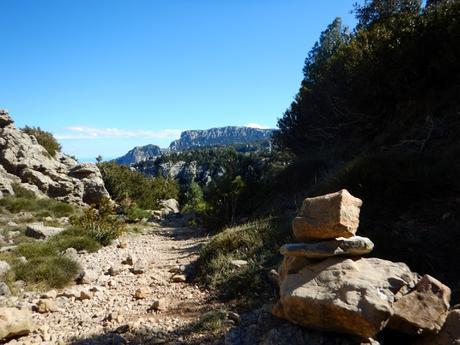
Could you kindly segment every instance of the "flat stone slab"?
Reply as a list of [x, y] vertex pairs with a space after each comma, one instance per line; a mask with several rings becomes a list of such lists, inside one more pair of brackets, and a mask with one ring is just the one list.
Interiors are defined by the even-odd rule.
[[45, 239], [51, 236], [56, 235], [65, 230], [64, 228], [59, 228], [55, 227], [45, 226], [41, 223], [36, 223], [34, 224], [29, 224], [26, 229], [25, 234], [26, 236], [38, 239]]
[[374, 246], [373, 242], [369, 238], [357, 236], [346, 238], [341, 237], [329, 240], [307, 243], [296, 243], [283, 245], [280, 249], [281, 254], [285, 256], [302, 257], [314, 259], [321, 258], [325, 258], [337, 256], [358, 256], [369, 253], [373, 250]]

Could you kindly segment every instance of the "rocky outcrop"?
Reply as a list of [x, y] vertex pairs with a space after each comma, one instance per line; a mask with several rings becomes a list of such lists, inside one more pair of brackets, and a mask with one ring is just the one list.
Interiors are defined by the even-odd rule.
[[139, 146], [134, 148], [124, 155], [114, 160], [117, 163], [121, 165], [128, 165], [128, 166], [149, 160], [157, 157], [161, 155], [161, 148], [155, 145], [149, 144], [151, 145]]
[[24, 188], [31, 191], [38, 197], [49, 197], [75, 204], [97, 204], [104, 198], [109, 198], [109, 194], [105, 188], [99, 169], [93, 164], [80, 164], [75, 160], [59, 152], [53, 157], [37, 142], [36, 138], [25, 133], [15, 127], [11, 118], [6, 111], [2, 109], [0, 124], [0, 197], [14, 194], [13, 185], [18, 183]]
[[182, 151], [195, 148], [210, 146], [223, 146], [239, 144], [246, 144], [258, 141], [270, 140], [273, 132], [273, 129], [261, 129], [248, 127], [226, 126], [228, 127], [214, 128], [203, 130], [188, 130], [181, 133], [180, 139], [172, 142], [169, 147], [171, 151]]
[[435, 279], [427, 275], [420, 279], [419, 275], [411, 271], [407, 265], [375, 258], [364, 258], [360, 256], [373, 250], [373, 243], [367, 238], [355, 236], [359, 222], [359, 211], [362, 204], [361, 200], [352, 196], [347, 190], [314, 198], [305, 199], [302, 208], [292, 224], [295, 238], [306, 243], [285, 244], [281, 249], [284, 258], [279, 270], [279, 302], [273, 307], [272, 314], [299, 325], [316, 329], [350, 334], [365, 338], [373, 338], [387, 326], [410, 335], [434, 334], [440, 331], [445, 321], [449, 309], [450, 289]]

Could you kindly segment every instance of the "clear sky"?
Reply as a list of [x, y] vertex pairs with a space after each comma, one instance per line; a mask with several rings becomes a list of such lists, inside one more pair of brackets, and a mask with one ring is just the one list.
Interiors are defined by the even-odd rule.
[[134, 146], [152, 143], [165, 147], [185, 129], [201, 129], [229, 125], [255, 125], [275, 127], [277, 120], [289, 105], [299, 86], [305, 57], [319, 35], [336, 16], [342, 17], [345, 24], [353, 27], [355, 23], [351, 10], [356, 0], [72, 0], [0, 0], [0, 11], [2, 20], [0, 32], [0, 107], [8, 109], [19, 126], [34, 125], [50, 131], [58, 137], [66, 152], [85, 160], [101, 153], [106, 159], [121, 155]]

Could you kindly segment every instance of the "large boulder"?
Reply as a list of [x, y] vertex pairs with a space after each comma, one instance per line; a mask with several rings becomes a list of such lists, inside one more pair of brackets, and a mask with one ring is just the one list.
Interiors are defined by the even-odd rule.
[[9, 339], [18, 337], [26, 335], [30, 333], [34, 328], [32, 320], [32, 315], [31, 311], [23, 309], [9, 308], [4, 307], [0, 309], [0, 341], [4, 341]]
[[59, 152], [53, 157], [37, 142], [35, 137], [27, 134], [15, 127], [11, 118], [5, 111], [0, 110], [0, 196], [14, 194], [12, 184], [18, 184], [33, 192], [38, 197], [50, 197], [63, 201], [80, 205], [89, 204], [97, 204], [104, 198], [110, 198], [104, 184], [99, 170], [95, 164], [80, 164], [74, 159]]
[[414, 289], [400, 298], [393, 304], [394, 314], [390, 320], [389, 327], [408, 334], [417, 335], [427, 333], [438, 333], [441, 329], [446, 319], [450, 304], [451, 289], [429, 275], [424, 275], [417, 284]]
[[357, 236], [354, 236], [350, 238], [346, 238], [340, 237], [335, 239], [306, 243], [292, 243], [283, 245], [280, 249], [280, 253], [285, 256], [293, 256], [311, 258], [316, 259], [337, 256], [357, 256], [369, 253], [373, 250], [374, 244], [369, 238]]
[[180, 213], [180, 207], [179, 202], [175, 199], [169, 199], [165, 200], [159, 201], [162, 208], [161, 211], [163, 216], [165, 216], [172, 213], [175, 214]]
[[359, 216], [362, 203], [360, 199], [353, 196], [346, 190], [341, 191], [325, 195], [312, 198], [306, 198], [297, 217], [293, 221], [293, 232], [296, 239], [302, 241], [329, 239], [339, 237], [352, 237], [356, 232], [359, 225]]
[[333, 331], [352, 334], [367, 338], [373, 337], [385, 327], [393, 313], [392, 305], [395, 300], [395, 296], [403, 287], [416, 285], [417, 276], [403, 263], [396, 263], [375, 258], [346, 259], [335, 257], [318, 262], [307, 264], [296, 273], [287, 273], [280, 280], [280, 298], [279, 305], [274, 310], [275, 314], [296, 324], [321, 330]]

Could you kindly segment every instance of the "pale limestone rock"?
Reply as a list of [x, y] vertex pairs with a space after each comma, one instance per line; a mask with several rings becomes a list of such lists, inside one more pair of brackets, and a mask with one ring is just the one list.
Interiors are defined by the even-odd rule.
[[134, 298], [137, 299], [143, 299], [147, 298], [150, 294], [150, 289], [147, 287], [141, 287], [137, 289], [136, 290], [134, 294]]
[[322, 330], [333, 331], [352, 334], [367, 338], [372, 337], [385, 327], [393, 312], [392, 305], [395, 299], [395, 295], [403, 286], [415, 284], [416, 276], [405, 264], [392, 262], [374, 258], [363, 258], [354, 260], [341, 258], [330, 258], [320, 262], [308, 264], [296, 273], [285, 275], [280, 284], [280, 310], [277, 315], [297, 324]]
[[47, 239], [48, 237], [56, 235], [64, 231], [66, 229], [56, 227], [46, 226], [42, 223], [35, 223], [31, 224], [28, 224], [26, 228], [25, 234], [26, 236], [38, 239]]
[[42, 314], [47, 313], [59, 312], [62, 310], [57, 305], [52, 299], [40, 299], [37, 303], [36, 308], [37, 312]]
[[23, 336], [28, 334], [33, 331], [34, 328], [32, 320], [32, 314], [29, 310], [23, 309], [22, 310], [14, 308], [0, 308], [0, 341], [8, 340], [9, 339], [15, 337]]
[[327, 239], [339, 237], [352, 237], [356, 232], [359, 225], [359, 215], [362, 204], [361, 200], [353, 196], [346, 190], [342, 190], [338, 192], [312, 198], [306, 198], [298, 215], [293, 221], [293, 230], [295, 238], [300, 241]]
[[373, 250], [374, 246], [373, 242], [369, 238], [357, 236], [354, 236], [349, 238], [345, 238], [341, 237], [329, 240], [325, 240], [316, 242], [287, 244], [283, 245], [280, 249], [280, 253], [285, 256], [305, 257], [315, 259], [337, 256], [360, 256], [369, 253]]

